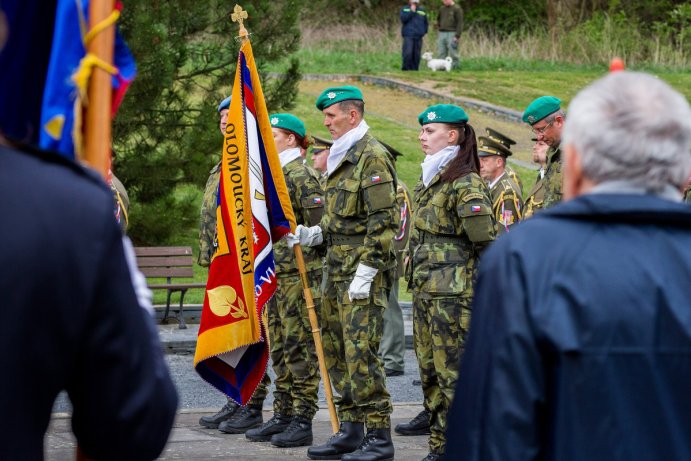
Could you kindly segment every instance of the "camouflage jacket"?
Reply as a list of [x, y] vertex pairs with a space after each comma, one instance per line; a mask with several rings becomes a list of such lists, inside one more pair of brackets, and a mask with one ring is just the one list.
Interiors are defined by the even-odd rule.
[[513, 168], [509, 167], [508, 162], [505, 166], [505, 171], [511, 180], [518, 186], [518, 190], [522, 193], [523, 187], [523, 185], [520, 177]]
[[522, 219], [522, 212], [523, 204], [521, 192], [519, 187], [509, 176], [506, 171], [490, 189], [492, 201], [492, 207], [499, 234], [499, 236], [509, 231], [511, 227]]
[[525, 219], [530, 217], [543, 208], [545, 195], [544, 178], [538, 177], [537, 181], [528, 194], [527, 199], [525, 200], [522, 219]]
[[691, 203], [691, 184], [689, 184], [686, 189], [684, 196], [684, 201], [687, 203]]
[[543, 179], [545, 191], [543, 208], [547, 208], [555, 205], [562, 200], [562, 161], [560, 147], [555, 149], [550, 147], [547, 153], [548, 161], [546, 173]]
[[433, 178], [429, 186], [425, 188], [421, 180], [416, 186], [413, 199], [414, 223], [410, 240], [410, 265], [408, 287], [423, 297], [446, 297], [472, 293], [472, 282], [478, 255], [497, 235], [496, 224], [492, 214], [492, 204], [486, 183], [475, 173], [470, 173], [451, 182], [441, 182], [439, 174]]
[[[290, 162], [283, 167], [283, 171], [297, 225], [301, 224], [308, 227], [318, 225], [324, 213], [324, 195], [319, 182], [319, 173], [305, 163], [301, 157]], [[294, 252], [283, 239], [273, 245], [277, 277], [280, 278], [295, 275], [298, 271], [295, 261]], [[320, 270], [322, 266], [322, 260], [317, 253], [317, 249], [308, 247], [301, 247], [307, 271]]]
[[413, 218], [412, 211], [412, 204], [409, 190], [405, 184], [399, 179], [397, 187], [396, 199], [399, 219], [399, 223], [398, 230], [395, 235], [393, 244], [396, 252], [397, 266], [396, 276], [397, 278], [403, 275], [403, 264], [404, 254], [407, 250], [410, 236], [410, 230]]
[[198, 264], [203, 267], [209, 267], [211, 258], [217, 247], [216, 213], [218, 197], [218, 188], [220, 179], [221, 167], [221, 161], [211, 169], [206, 185], [201, 206], [200, 219]]
[[[368, 133], [349, 149], [341, 163], [327, 179], [326, 194], [326, 210], [321, 225], [327, 247], [326, 261], [330, 280], [350, 280], [360, 262], [379, 271], [396, 268], [396, 259], [393, 243], [398, 227], [396, 200], [397, 178], [391, 155], [377, 140]], [[339, 237], [343, 242], [343, 236], [351, 240], [347, 243], [338, 243]]]

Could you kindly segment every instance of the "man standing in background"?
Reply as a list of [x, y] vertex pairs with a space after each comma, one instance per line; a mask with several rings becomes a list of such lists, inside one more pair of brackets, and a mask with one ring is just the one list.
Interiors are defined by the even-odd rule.
[[439, 11], [437, 19], [438, 39], [438, 54], [440, 59], [444, 59], [449, 55], [452, 59], [452, 68], [459, 68], [459, 61], [458, 46], [463, 27], [463, 13], [461, 7], [452, 0], [443, 0], [443, 4]]
[[410, 0], [409, 4], [403, 7], [400, 12], [400, 18], [402, 25], [401, 33], [403, 38], [402, 57], [402, 70], [418, 70], [421, 57], [421, 53], [423, 38], [426, 34], [428, 30], [428, 22], [427, 13], [423, 6], [419, 6], [419, 0]]

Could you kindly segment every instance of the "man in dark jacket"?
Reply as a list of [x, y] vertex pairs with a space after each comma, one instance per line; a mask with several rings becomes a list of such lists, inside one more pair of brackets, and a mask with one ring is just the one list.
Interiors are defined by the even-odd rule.
[[72, 428], [82, 454], [88, 459], [111, 460], [155, 459], [163, 450], [175, 417], [177, 394], [165, 363], [152, 316], [150, 294], [143, 276], [137, 271], [134, 252], [115, 221], [112, 191], [94, 173], [55, 153], [35, 150], [23, 143], [37, 143], [42, 86], [49, 55], [40, 48], [53, 33], [35, 34], [27, 24], [51, 31], [54, 1], [28, 1], [0, 3], [0, 130], [0, 243], [0, 315], [4, 323], [0, 340], [0, 406], [4, 420], [0, 435], [0, 460], [39, 460], [44, 458], [44, 440], [57, 394], [65, 389], [72, 404]]
[[685, 98], [660, 80], [641, 73], [619, 72], [603, 78], [581, 92], [571, 103], [564, 133], [564, 197], [567, 202], [538, 214], [495, 243], [485, 254], [479, 276], [470, 332], [448, 428], [447, 460], [557, 460], [561, 461], [684, 460], [691, 454], [691, 286], [691, 208], [681, 203], [681, 192], [691, 169], [691, 110]]
[[419, 5], [419, 0], [410, 0], [409, 4], [403, 7], [400, 12], [400, 18], [402, 25], [401, 31], [403, 39], [402, 56], [402, 70], [418, 70], [421, 57], [421, 53], [423, 38], [426, 34], [428, 30], [428, 21], [426, 9]]

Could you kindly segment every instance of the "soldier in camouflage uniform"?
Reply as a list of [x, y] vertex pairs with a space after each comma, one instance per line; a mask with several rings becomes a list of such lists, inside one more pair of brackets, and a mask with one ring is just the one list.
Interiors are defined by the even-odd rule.
[[543, 208], [547, 208], [560, 202], [562, 198], [562, 161], [560, 148], [562, 131], [565, 121], [565, 114], [560, 107], [561, 100], [552, 96], [543, 96], [534, 100], [526, 109], [521, 120], [530, 125], [538, 141], [543, 141], [550, 146], [547, 155], [548, 161], [545, 175], [543, 179], [545, 194]]
[[413, 293], [414, 345], [420, 369], [425, 409], [429, 412], [431, 434], [429, 440], [430, 452], [423, 461], [435, 461], [442, 458], [444, 451], [447, 413], [452, 401], [463, 347], [470, 323], [470, 311], [474, 276], [480, 252], [496, 237], [496, 225], [492, 216], [492, 205], [487, 186], [478, 173], [479, 162], [474, 130], [467, 122], [468, 117], [461, 107], [442, 104], [430, 107], [418, 117], [422, 128], [419, 138], [425, 158], [421, 180], [415, 188], [413, 202], [414, 220], [410, 243], [410, 267], [409, 287]]
[[[276, 374], [274, 398], [274, 416], [260, 427], [246, 431], [246, 437], [253, 441], [270, 441], [273, 445], [281, 447], [294, 447], [312, 444], [312, 420], [318, 408], [317, 401], [319, 379], [318, 362], [301, 281], [293, 251], [283, 239], [273, 245], [278, 285], [277, 292], [268, 304], [268, 327], [272, 364]], [[301, 149], [307, 149], [309, 143], [303, 122], [292, 114], [274, 114], [269, 117], [275, 142], [297, 224], [309, 226], [318, 224], [322, 218], [324, 207], [324, 196], [320, 185], [318, 172], [306, 165], [301, 155]], [[322, 272], [322, 263], [316, 249], [306, 247], [303, 252], [305, 265], [317, 312], [319, 307]]]
[[[262, 425], [262, 416], [261, 411], [270, 383], [270, 379], [267, 373], [258, 387], [247, 406], [242, 408], [230, 399], [216, 414], [201, 417], [199, 423], [203, 427], [220, 430], [229, 433], [243, 433], [248, 429]], [[203, 197], [200, 215], [199, 249], [198, 264], [203, 267], [209, 267], [213, 255], [217, 248], [216, 215], [221, 162], [219, 161], [211, 170], [206, 185]], [[222, 136], [225, 132], [226, 124], [230, 101], [230, 97], [226, 97], [217, 108], [220, 118], [219, 126]]]
[[691, 177], [684, 193], [684, 201], [687, 203], [691, 203]]
[[398, 223], [396, 200], [397, 177], [390, 153], [368, 132], [369, 128], [364, 120], [364, 102], [360, 89], [350, 86], [328, 88], [317, 99], [316, 107], [324, 113], [324, 123], [334, 139], [327, 162], [326, 212], [319, 226], [307, 227], [297, 226], [296, 235], [302, 245], [314, 246], [325, 242], [327, 250], [326, 260], [328, 282], [322, 297], [322, 324], [326, 365], [335, 388], [339, 396], [335, 399], [341, 422], [340, 430], [323, 445], [309, 448], [307, 456], [313, 459], [370, 460], [387, 460], [393, 458], [394, 450], [390, 432], [391, 398], [386, 388], [383, 365], [378, 353], [382, 332], [382, 314], [387, 305], [396, 264], [393, 242]]
[[492, 202], [493, 215], [497, 224], [499, 235], [509, 232], [510, 228], [521, 220], [523, 203], [520, 188], [509, 176], [505, 169], [507, 159], [512, 153], [507, 147], [486, 137], [479, 137], [478, 155], [480, 160], [480, 175], [488, 184], [490, 191]]
[[547, 159], [546, 154], [549, 147], [547, 144], [542, 141], [538, 141], [536, 137], [531, 140], [534, 142], [532, 160], [540, 165], [539, 172], [536, 179], [536, 182], [529, 192], [524, 203], [523, 215], [523, 219], [531, 217], [536, 212], [543, 208], [544, 198], [544, 182], [543, 180], [546, 170]]

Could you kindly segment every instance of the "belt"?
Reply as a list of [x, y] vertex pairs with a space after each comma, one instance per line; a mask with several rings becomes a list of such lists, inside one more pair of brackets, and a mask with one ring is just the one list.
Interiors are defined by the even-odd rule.
[[330, 233], [326, 235], [326, 242], [328, 246], [337, 245], [350, 245], [354, 246], [364, 244], [365, 234], [348, 235], [340, 234]]
[[463, 239], [459, 236], [451, 235], [435, 234], [428, 232], [424, 231], [420, 231], [419, 236], [419, 244], [428, 243], [440, 243], [463, 244]]

